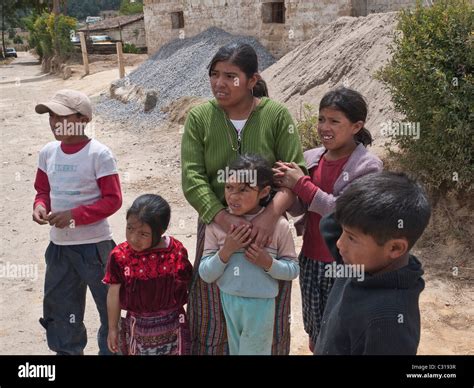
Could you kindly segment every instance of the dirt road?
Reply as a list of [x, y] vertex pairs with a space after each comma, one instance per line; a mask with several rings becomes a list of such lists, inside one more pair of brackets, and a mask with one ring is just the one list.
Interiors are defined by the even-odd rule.
[[[1, 156], [0, 173], [1, 194], [0, 211], [2, 215], [0, 223], [0, 354], [51, 354], [47, 347], [44, 330], [37, 321], [42, 315], [43, 282], [45, 269], [44, 252], [49, 240], [47, 226], [39, 226], [31, 221], [32, 204], [35, 193], [33, 185], [37, 164], [38, 151], [52, 139], [47, 116], [34, 113], [34, 104], [48, 99], [60, 88], [73, 88], [82, 91], [93, 97], [108, 89], [109, 83], [118, 77], [116, 68], [81, 78], [77, 74], [67, 81], [40, 73], [40, 64], [29, 54], [19, 52], [19, 58], [9, 65], [0, 67]], [[180, 180], [180, 125], [166, 124], [152, 130], [141, 129], [139, 124], [111, 123], [96, 115], [92, 131], [94, 136], [112, 149], [118, 162], [124, 198], [123, 208], [110, 218], [116, 243], [125, 240], [125, 210], [137, 196], [146, 192], [159, 193], [169, 201], [172, 209], [172, 220], [169, 233], [181, 240], [188, 249], [190, 258], [194, 259], [197, 214], [187, 203], [182, 194]], [[474, 332], [469, 318], [473, 312], [473, 295], [470, 289], [460, 289], [441, 280], [431, 279], [428, 274], [426, 290], [421, 297], [423, 331], [419, 354], [473, 354]], [[292, 309], [292, 354], [309, 354], [306, 337], [302, 325], [299, 286], [297, 280], [293, 286]], [[99, 316], [88, 293], [85, 323], [89, 333], [89, 341], [84, 354], [97, 354], [95, 336]], [[16, 273], [19, 265], [23, 265], [24, 273]]]

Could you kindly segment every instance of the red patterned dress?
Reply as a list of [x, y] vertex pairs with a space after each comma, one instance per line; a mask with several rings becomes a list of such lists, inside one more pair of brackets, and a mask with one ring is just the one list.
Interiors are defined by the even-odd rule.
[[120, 244], [113, 249], [108, 261], [104, 283], [111, 284], [121, 284], [120, 291], [120, 308], [127, 311], [126, 318], [121, 318], [119, 341], [120, 352], [125, 355], [176, 355], [189, 354], [190, 343], [188, 326], [183, 306], [187, 303], [188, 289], [192, 274], [192, 266], [188, 259], [187, 251], [180, 242], [172, 237], [168, 237], [168, 247], [138, 252], [134, 251], [127, 242]]

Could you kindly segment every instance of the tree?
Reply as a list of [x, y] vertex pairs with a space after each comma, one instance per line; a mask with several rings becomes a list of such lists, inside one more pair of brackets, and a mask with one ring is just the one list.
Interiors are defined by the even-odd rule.
[[74, 18], [60, 14], [58, 15], [51, 13], [44, 12], [43, 14], [30, 16], [27, 20], [27, 25], [30, 32], [30, 46], [36, 48], [37, 53], [41, 59], [49, 58], [55, 56], [61, 59], [65, 59], [73, 52], [74, 47], [70, 39], [70, 31], [75, 29], [78, 21]]
[[92, 0], [68, 0], [68, 15], [69, 15], [81, 20], [86, 18], [88, 16], [99, 16], [100, 11], [105, 10], [118, 10], [121, 4], [121, 0], [98, 0], [100, 1]]
[[49, 5], [48, 1], [34, 0], [18, 0], [14, 1], [8, 0], [1, 0], [0, 9], [2, 39], [2, 55], [4, 55], [6, 49], [5, 38], [5, 33], [8, 29], [22, 25], [22, 19], [26, 13], [36, 12], [38, 14], [45, 10]]
[[52, 11], [54, 15], [59, 15], [60, 11], [60, 1], [58, 0], [53, 0], [53, 7]]

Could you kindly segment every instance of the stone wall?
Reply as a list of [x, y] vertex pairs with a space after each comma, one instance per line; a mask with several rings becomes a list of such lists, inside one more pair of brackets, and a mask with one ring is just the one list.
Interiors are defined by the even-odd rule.
[[[346, 0], [321, 1], [303, 0], [280, 1], [285, 6], [285, 23], [263, 23], [263, 15], [271, 6], [269, 1], [255, 0], [144, 0], [144, 13], [147, 44], [149, 53], [155, 53], [163, 44], [180, 37], [191, 37], [213, 26], [234, 34], [250, 35], [256, 37], [272, 54], [278, 58], [297, 46], [302, 42], [313, 37], [320, 25], [331, 21], [340, 16], [350, 15], [351, 10], [350, 3]], [[182, 12], [184, 20], [184, 28], [172, 28], [172, 13]]]
[[106, 35], [110, 36], [114, 40], [120, 40], [122, 35], [122, 41], [125, 43], [130, 43], [134, 45], [139, 48], [146, 48], [146, 39], [144, 19], [131, 23], [122, 26], [122, 31], [121, 36], [118, 28], [113, 28], [104, 30], [96, 35]]
[[[174, 39], [194, 36], [210, 27], [217, 27], [233, 34], [250, 35], [255, 37], [278, 59], [305, 41], [314, 37], [322, 25], [327, 24], [341, 16], [363, 16], [371, 12], [384, 12], [396, 10], [409, 4], [414, 4], [416, 1], [400, 0], [391, 1], [387, 0], [323, 0], [319, 1], [309, 0], [290, 0], [280, 1], [258, 0], [144, 0], [144, 17], [148, 50], [151, 55], [155, 52], [164, 44]], [[284, 22], [271, 22], [277, 11], [278, 6], [271, 3], [281, 3], [280, 7], [284, 7]], [[180, 25], [184, 20], [184, 27]]]
[[143, 19], [136, 22], [127, 25], [122, 28], [122, 32], [123, 42], [129, 43], [133, 43], [137, 47], [141, 48], [146, 47], [146, 37], [144, 20]]

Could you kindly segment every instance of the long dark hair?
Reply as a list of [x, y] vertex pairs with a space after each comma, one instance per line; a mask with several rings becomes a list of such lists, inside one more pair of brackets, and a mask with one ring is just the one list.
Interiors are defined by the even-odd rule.
[[[344, 87], [340, 87], [325, 94], [322, 99], [319, 106], [319, 110], [326, 108], [333, 108], [342, 112], [351, 122], [355, 123], [362, 120], [365, 124], [368, 112], [367, 103], [362, 95], [357, 91]], [[354, 137], [356, 142], [361, 143], [365, 146], [370, 145], [373, 141], [371, 133], [363, 126]]]
[[[258, 57], [253, 47], [248, 44], [233, 42], [221, 47], [212, 59], [208, 67], [210, 76], [215, 66], [218, 62], [225, 61], [237, 66], [240, 70], [246, 74], [247, 78], [253, 77], [255, 73], [258, 73]], [[259, 78], [253, 89], [253, 96], [258, 97], [267, 97], [269, 96], [266, 82], [263, 79]]]
[[159, 242], [162, 236], [168, 227], [170, 219], [170, 214], [171, 212], [169, 204], [161, 196], [153, 194], [144, 194], [135, 199], [132, 205], [128, 210], [126, 214], [127, 221], [130, 215], [135, 215], [139, 221], [148, 225], [149, 225], [152, 231], [152, 244], [149, 248], [156, 246]]

